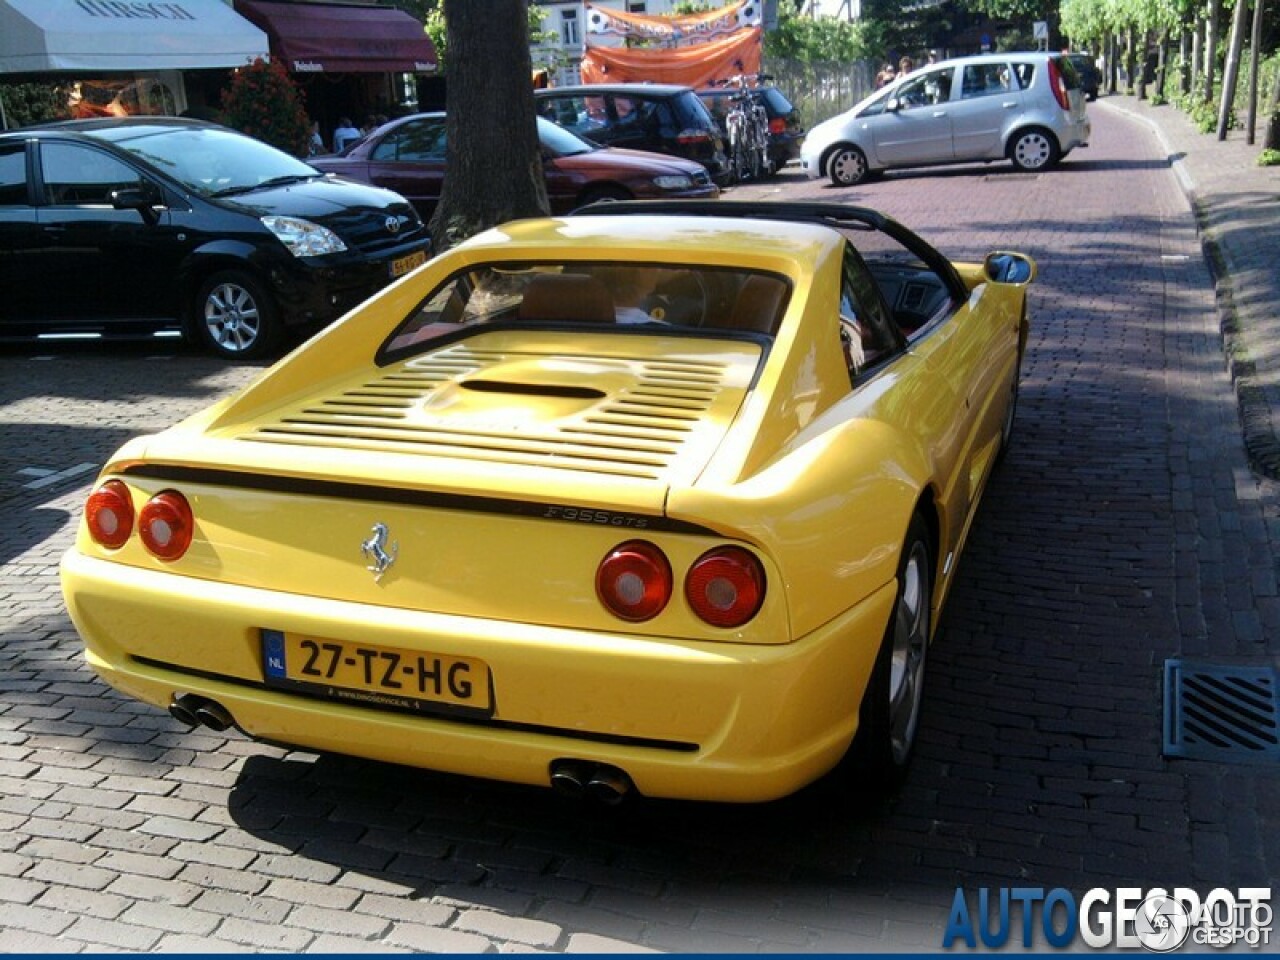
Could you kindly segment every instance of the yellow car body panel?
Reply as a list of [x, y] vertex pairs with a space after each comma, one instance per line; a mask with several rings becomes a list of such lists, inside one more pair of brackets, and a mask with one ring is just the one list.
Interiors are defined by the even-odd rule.
[[[922, 514], [936, 537], [934, 610], [940, 612], [982, 489], [995, 461], [1027, 325], [1022, 287], [987, 281], [982, 266], [957, 267], [967, 298], [886, 363], [851, 380], [837, 335], [844, 237], [821, 225], [692, 218], [598, 216], [508, 224], [474, 239], [400, 280], [228, 399], [162, 433], [126, 443], [100, 475], [126, 484], [136, 512], [156, 493], [178, 489], [192, 506], [195, 537], [180, 560], [157, 560], [134, 536], [118, 549], [99, 545], [84, 522], [62, 568], [65, 598], [93, 668], [115, 687], [159, 707], [191, 693], [220, 703], [246, 733], [265, 740], [525, 783], [547, 783], [551, 764], [566, 759], [617, 766], [644, 795], [754, 802], [788, 794], [831, 769], [848, 748], [895, 600], [898, 559], [912, 515]], [[655, 330], [636, 335], [586, 328], [484, 328], [398, 358], [375, 355], [426, 297], [472, 268], [496, 262], [591, 264], [601, 260], [757, 272], [786, 280], [788, 295], [771, 338]], [[699, 556], [728, 544], [755, 557], [766, 583], [758, 612], [738, 627], [712, 627], [695, 613], [681, 585]], [[654, 544], [671, 563], [674, 590], [660, 613], [638, 623], [618, 619], [598, 597], [594, 579], [604, 556], [630, 539]], [[298, 650], [330, 652], [330, 677], [365, 676], [359, 690], [296, 686]], [[453, 668], [485, 687], [440, 700], [440, 676]], [[375, 682], [369, 664], [383, 656], [398, 672]], [[275, 643], [289, 647], [288, 676], [274, 671]]]

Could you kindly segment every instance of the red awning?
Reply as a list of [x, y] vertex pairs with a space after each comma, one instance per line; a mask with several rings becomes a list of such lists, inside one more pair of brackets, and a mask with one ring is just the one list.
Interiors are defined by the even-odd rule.
[[405, 12], [388, 7], [313, 3], [268, 2], [264, 0], [235, 0], [236, 11], [267, 33], [273, 57], [283, 61], [291, 73], [431, 73], [436, 71], [438, 63], [434, 48], [421, 23]]

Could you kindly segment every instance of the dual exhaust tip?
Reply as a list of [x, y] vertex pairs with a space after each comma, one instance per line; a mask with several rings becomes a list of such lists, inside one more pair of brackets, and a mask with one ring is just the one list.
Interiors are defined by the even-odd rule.
[[620, 804], [635, 789], [631, 779], [624, 771], [611, 765], [579, 760], [563, 759], [552, 762], [550, 770], [550, 785], [555, 791], [563, 796], [575, 799], [588, 799], [612, 806]]
[[[580, 760], [563, 759], [552, 762], [550, 770], [550, 785], [558, 793], [569, 798], [593, 800], [611, 806], [620, 804], [635, 789], [631, 779], [624, 771], [611, 765]], [[175, 695], [168, 707], [169, 714], [189, 728], [204, 726], [219, 733], [236, 726], [234, 719], [227, 709], [215, 701], [193, 694]]]
[[235, 725], [234, 719], [229, 711], [220, 704], [212, 700], [192, 694], [182, 694], [174, 697], [168, 708], [169, 713], [178, 721], [191, 728], [204, 726], [217, 732], [225, 731]]

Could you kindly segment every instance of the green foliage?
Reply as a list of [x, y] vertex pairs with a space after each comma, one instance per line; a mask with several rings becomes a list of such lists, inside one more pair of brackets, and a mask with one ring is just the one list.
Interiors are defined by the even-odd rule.
[[1258, 155], [1257, 164], [1260, 166], [1280, 166], [1280, 150], [1274, 149], [1265, 149]]
[[427, 13], [424, 19], [424, 28], [434, 47], [437, 57], [439, 73], [445, 73], [447, 62], [447, 25], [442, 7], [435, 7]]
[[3, 101], [4, 113], [9, 129], [50, 121], [69, 119], [69, 85], [56, 82], [0, 83], [0, 97]]
[[1037, 49], [1037, 43], [1030, 29], [1025, 28], [1000, 32], [996, 37], [996, 51], [1021, 51]]
[[229, 126], [296, 156], [306, 156], [310, 129], [310, 123], [305, 109], [303, 96], [279, 60], [268, 63], [260, 59], [249, 66], [236, 71], [222, 97], [222, 122]]
[[877, 55], [882, 48], [877, 42], [879, 38], [877, 27], [866, 22], [852, 23], [833, 17], [810, 17], [797, 14], [793, 9], [785, 8], [779, 11], [778, 29], [766, 33], [764, 51], [767, 57], [799, 61], [804, 63], [823, 62], [849, 62]]
[[[425, 30], [435, 49], [441, 74], [447, 73], [447, 23], [442, 4], [420, 2], [408, 11], [423, 20]], [[527, 7], [529, 41], [532, 46], [557, 41], [558, 35], [553, 31], [543, 29], [545, 21], [549, 14], [545, 8], [530, 2]], [[407, 4], [409, 0], [400, 0]]]

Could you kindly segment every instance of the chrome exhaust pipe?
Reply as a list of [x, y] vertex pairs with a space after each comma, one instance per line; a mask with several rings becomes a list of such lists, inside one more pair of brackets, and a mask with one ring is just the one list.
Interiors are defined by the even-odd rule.
[[221, 705], [211, 700], [204, 700], [195, 710], [195, 716], [200, 723], [217, 732], [225, 731], [234, 725], [234, 720], [229, 711]]
[[201, 722], [196, 715], [196, 709], [199, 705], [198, 699], [188, 695], [174, 696], [167, 709], [170, 715], [189, 728], [199, 726]]
[[550, 785], [557, 793], [568, 798], [579, 799], [585, 795], [585, 787], [592, 774], [592, 767], [585, 762], [565, 759], [552, 762], [550, 769]]
[[596, 767], [585, 786], [587, 797], [607, 805], [615, 806], [621, 803], [633, 788], [632, 782], [627, 774], [618, 768], [603, 764]]

